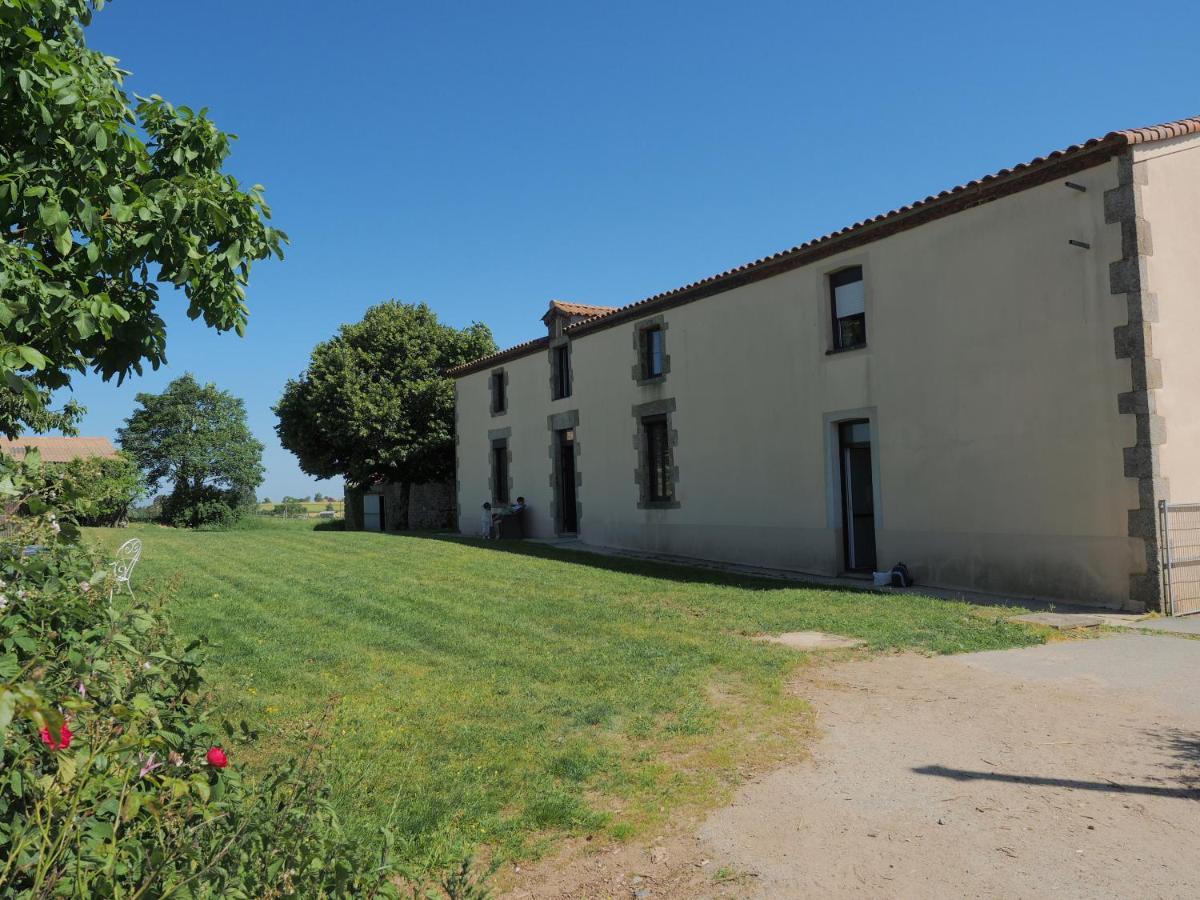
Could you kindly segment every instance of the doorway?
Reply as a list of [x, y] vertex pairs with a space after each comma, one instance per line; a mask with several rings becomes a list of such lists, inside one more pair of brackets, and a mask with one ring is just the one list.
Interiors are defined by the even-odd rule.
[[557, 431], [558, 476], [556, 488], [556, 503], [558, 511], [559, 534], [577, 534], [578, 528], [576, 482], [575, 430], [571, 428]]
[[874, 493], [870, 421], [864, 420], [853, 420], [839, 423], [839, 454], [841, 474], [843, 552], [845, 571], [874, 571], [876, 563]]
[[363, 495], [363, 528], [367, 531], [382, 531], [384, 527], [382, 496], [377, 493], [368, 493]]

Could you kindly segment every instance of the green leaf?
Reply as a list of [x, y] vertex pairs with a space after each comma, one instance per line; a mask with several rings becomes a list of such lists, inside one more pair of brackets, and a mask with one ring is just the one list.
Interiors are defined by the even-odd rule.
[[74, 320], [75, 329], [81, 340], [85, 340], [95, 334], [96, 330], [93, 321], [89, 315], [83, 312], [79, 312], [76, 316]]
[[18, 71], [18, 82], [23, 92], [28, 93], [31, 85], [31, 77], [28, 71], [24, 70]]
[[28, 26], [23, 26], [21, 30], [27, 37], [36, 42], [42, 42], [43, 38], [40, 32], [33, 28]]
[[105, 129], [102, 127], [97, 130], [95, 138], [95, 146], [98, 151], [102, 151], [106, 149], [108, 145], [108, 135]]
[[56, 101], [57, 105], [63, 106], [68, 105], [73, 105], [79, 101], [79, 95], [73, 91], [68, 91], [58, 96]]
[[71, 251], [74, 245], [72, 236], [69, 229], [64, 229], [57, 233], [54, 240], [55, 247], [62, 256], [67, 256]]
[[47, 360], [44, 355], [32, 347], [28, 346], [19, 346], [16, 348], [18, 353], [27, 364], [32, 366], [39, 371], [45, 368]]

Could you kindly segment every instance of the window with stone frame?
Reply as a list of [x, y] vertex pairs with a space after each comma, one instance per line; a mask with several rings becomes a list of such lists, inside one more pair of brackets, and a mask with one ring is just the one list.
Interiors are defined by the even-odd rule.
[[664, 369], [665, 351], [665, 333], [661, 325], [654, 325], [640, 330], [641, 348], [642, 376], [643, 380], [661, 378], [665, 373]]
[[672, 455], [670, 443], [670, 431], [666, 415], [649, 416], [642, 420], [645, 445], [646, 463], [646, 499], [652, 503], [662, 503], [674, 501], [674, 487], [672, 473]]
[[865, 346], [867, 342], [863, 270], [861, 266], [852, 266], [833, 273], [829, 277], [832, 324], [832, 350], [839, 351]]
[[490, 409], [493, 416], [507, 413], [507, 374], [503, 368], [492, 372], [489, 377], [489, 385], [491, 402]]
[[572, 391], [570, 357], [570, 346], [567, 341], [552, 348], [552, 378], [553, 382], [552, 399], [563, 399], [571, 396]]
[[510, 503], [509, 488], [509, 453], [507, 439], [499, 439], [491, 441], [492, 474], [492, 504], [503, 505]]

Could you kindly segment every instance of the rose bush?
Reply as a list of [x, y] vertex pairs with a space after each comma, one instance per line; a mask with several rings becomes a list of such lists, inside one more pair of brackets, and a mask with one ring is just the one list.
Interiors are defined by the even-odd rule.
[[[190, 897], [373, 896], [425, 891], [394, 871], [386, 828], [376, 848], [346, 838], [328, 801], [313, 746], [299, 748], [299, 760], [254, 783], [231, 763], [231, 741], [251, 739], [251, 729], [225, 727], [223, 744], [209, 713], [208, 690], [201, 673], [201, 642], [182, 644], [173, 634], [157, 600], [112, 600], [112, 575], [80, 542], [68, 496], [60, 508], [49, 507], [36, 453], [23, 462], [0, 459], [0, 493], [7, 509], [0, 549], [0, 894], [6, 897]], [[448, 880], [442, 894], [480, 896], [472, 879], [463, 890]]]

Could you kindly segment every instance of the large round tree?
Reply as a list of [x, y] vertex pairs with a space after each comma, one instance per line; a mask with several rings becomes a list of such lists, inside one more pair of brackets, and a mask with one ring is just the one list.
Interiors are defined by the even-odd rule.
[[407, 516], [410, 484], [446, 480], [454, 475], [454, 384], [445, 374], [446, 370], [496, 350], [490, 330], [479, 322], [461, 330], [440, 323], [427, 305], [389, 301], [369, 308], [361, 322], [342, 326], [337, 335], [314, 348], [307, 370], [299, 378], [288, 381], [275, 411], [279, 419], [276, 430], [283, 446], [295, 454], [303, 471], [320, 479], [343, 476], [353, 485], [364, 485], [380, 480], [401, 483], [403, 516]]
[[136, 410], [117, 433], [122, 449], [140, 465], [152, 490], [164, 482], [172, 488], [163, 505], [163, 518], [176, 526], [227, 525], [254, 502], [255, 491], [263, 479], [262, 444], [254, 438], [246, 422], [244, 401], [210, 383], [201, 386], [190, 373], [171, 382], [162, 394], [141, 393], [135, 398], [142, 408]]
[[284, 234], [268, 226], [269, 212], [258, 185], [245, 192], [223, 169], [233, 137], [219, 130], [202, 110], [173, 106], [158, 96], [134, 99], [125, 91], [119, 61], [87, 46], [83, 33], [102, 0], [6, 0], [0, 4], [0, 378], [8, 389], [0, 392], [0, 431], [12, 436], [23, 430], [73, 429], [82, 410], [71, 404], [57, 411], [49, 408], [51, 390], [69, 385], [72, 375], [92, 369], [106, 379], [140, 373], [145, 363], [156, 368], [165, 360], [166, 328], [156, 310], [160, 285], [183, 289], [190, 316], [217, 330], [243, 332], [246, 322], [245, 290], [252, 262], [279, 253]]

